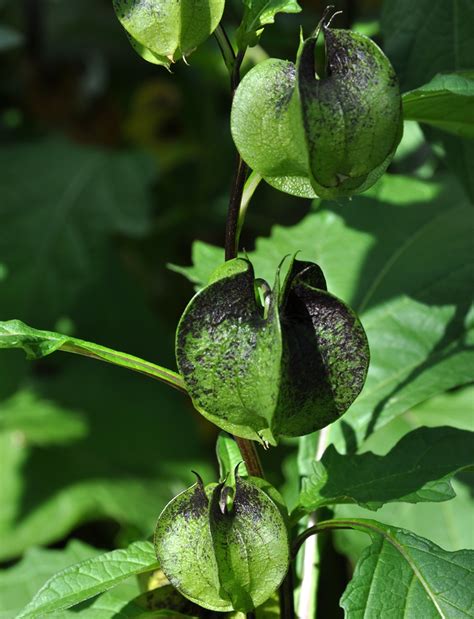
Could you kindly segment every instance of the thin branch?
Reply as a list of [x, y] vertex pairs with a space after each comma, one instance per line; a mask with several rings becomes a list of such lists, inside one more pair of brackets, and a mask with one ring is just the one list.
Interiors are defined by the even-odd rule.
[[[298, 604], [298, 616], [309, 619], [315, 616], [319, 574], [318, 565], [320, 560], [318, 542], [315, 537], [305, 546], [303, 559], [302, 578], [299, 595]], [[330, 426], [326, 426], [319, 433], [317, 446], [315, 456], [315, 461], [320, 461], [328, 445], [330, 432]], [[308, 524], [310, 528], [316, 526], [317, 522], [317, 517], [315, 512], [309, 515]]]

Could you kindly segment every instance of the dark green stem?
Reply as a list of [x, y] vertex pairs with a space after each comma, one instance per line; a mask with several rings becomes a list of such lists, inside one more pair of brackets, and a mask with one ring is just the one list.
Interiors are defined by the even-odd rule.
[[[237, 236], [240, 208], [247, 171], [247, 167], [237, 152], [237, 161], [230, 196], [226, 225], [225, 248], [225, 260], [232, 260], [238, 255]], [[215, 33], [225, 63], [229, 70], [232, 98], [240, 81], [240, 69], [246, 50], [241, 50], [236, 54], [223, 27], [220, 24]], [[264, 474], [254, 442], [246, 439], [235, 437], [243, 459], [246, 465], [249, 475], [263, 478]]]

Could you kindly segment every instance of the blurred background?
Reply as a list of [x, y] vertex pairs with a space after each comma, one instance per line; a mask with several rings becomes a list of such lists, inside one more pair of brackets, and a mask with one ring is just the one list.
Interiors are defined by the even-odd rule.
[[[228, 197], [235, 155], [229, 129], [230, 96], [227, 72], [213, 36], [189, 58], [189, 66], [179, 61], [170, 73], [139, 58], [131, 48], [108, 0], [0, 0], [0, 319], [18, 318], [37, 328], [56, 330], [134, 354], [174, 368], [173, 332], [194, 286], [169, 266], [191, 264], [191, 246], [195, 239], [222, 246]], [[160, 384], [99, 363], [60, 354], [29, 363], [19, 351], [1, 351], [0, 362], [0, 561], [9, 568], [33, 545], [62, 550], [72, 538], [105, 550], [151, 535], [155, 519], [166, 502], [192, 480], [191, 468], [200, 471], [207, 481], [216, 480], [215, 429], [196, 414], [185, 397]], [[312, 208], [311, 202], [274, 191], [263, 183], [258, 189], [242, 237], [242, 246], [251, 252], [257, 237], [268, 235], [275, 224], [286, 226], [298, 223]], [[302, 0], [300, 15], [280, 15], [245, 60], [244, 72], [265, 55], [293, 60], [298, 46], [300, 24], [307, 35], [316, 25], [327, 2]], [[416, 172], [421, 179], [450, 166], [424, 140], [417, 124], [408, 130], [391, 172]], [[344, 13], [336, 19], [338, 27], [354, 27], [382, 42], [380, 27], [381, 0], [347, 0], [333, 3]], [[291, 445], [264, 455], [268, 477], [276, 484], [282, 484], [281, 464], [291, 450]], [[229, 1], [223, 20], [231, 36], [242, 14], [239, 1]], [[333, 551], [332, 560], [343, 575], [350, 573], [344, 559]]]

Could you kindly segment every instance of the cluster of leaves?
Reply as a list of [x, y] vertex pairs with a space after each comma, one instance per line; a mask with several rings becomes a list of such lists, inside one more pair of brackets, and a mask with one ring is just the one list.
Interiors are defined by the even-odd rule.
[[[385, 0], [382, 22], [386, 50], [402, 79], [404, 119], [422, 123], [426, 140], [408, 130], [395, 165], [411, 174], [385, 176], [364, 195], [353, 198], [350, 204], [315, 201], [311, 212], [295, 226], [278, 226], [248, 254], [258, 277], [272, 282], [283, 255], [301, 252], [297, 258], [321, 265], [331, 291], [357, 311], [370, 343], [371, 363], [365, 387], [344, 418], [331, 425], [325, 436], [328, 447], [316, 463], [320, 432], [299, 438], [297, 451], [285, 463], [286, 480], [283, 489], [293, 525], [330, 506], [337, 518], [317, 523], [318, 532], [334, 529], [337, 546], [358, 564], [341, 602], [347, 616], [468, 616], [472, 608], [473, 551], [459, 549], [474, 547], [469, 521], [473, 507], [470, 474], [458, 475], [473, 466], [472, 381], [474, 374], [474, 335], [470, 291], [472, 283], [473, 189], [468, 172], [473, 159], [474, 91], [472, 72], [474, 14], [467, 0], [460, 15], [449, 2], [421, 2], [414, 8], [410, 3]], [[207, 470], [195, 438], [197, 430], [178, 396], [153, 382], [121, 372], [82, 359], [40, 360], [32, 372], [16, 353], [4, 352], [1, 357], [0, 440], [5, 463], [1, 488], [0, 557], [9, 560], [27, 551], [21, 562], [0, 574], [0, 617], [37, 617], [141, 617], [203, 616], [204, 611], [171, 589], [158, 564], [152, 542], [139, 541], [105, 554], [88, 544], [72, 541], [62, 551], [30, 548], [60, 540], [81, 523], [108, 517], [121, 524], [123, 539], [146, 539], [163, 504], [190, 480], [189, 469]], [[4, 147], [0, 166], [5, 197], [1, 207], [6, 232], [0, 238], [2, 318], [16, 317], [46, 329], [73, 326], [77, 333], [166, 363], [172, 334], [156, 324], [137, 285], [129, 280], [119, 256], [151, 230], [152, 212], [148, 190], [154, 169], [148, 158], [133, 152], [114, 154], [95, 148], [82, 148], [57, 139]], [[0, 347], [23, 347], [35, 358], [62, 349], [117, 363], [116, 352], [72, 337], [32, 330], [17, 322], [1, 323]], [[222, 249], [199, 241], [194, 246], [192, 267], [175, 267], [201, 290], [224, 259]], [[298, 11], [294, 2], [273, 2], [274, 10], [259, 11], [256, 2], [249, 2], [237, 36], [241, 46], [257, 43], [263, 26], [272, 22], [277, 10]], [[241, 457], [233, 440], [222, 434], [217, 445], [223, 480]], [[217, 577], [230, 598], [237, 594], [235, 576], [219, 568]], [[446, 31], [447, 22], [454, 27], [442, 40], [443, 54], [426, 32]], [[277, 617], [274, 598], [257, 610], [258, 617]], [[118, 363], [142, 371], [141, 360], [125, 355]], [[219, 518], [218, 535], [227, 541], [229, 532]], [[428, 142], [436, 152], [418, 161]], [[147, 372], [157, 376], [163, 368], [147, 363]], [[369, 534], [369, 548], [353, 531]], [[130, 449], [131, 427], [140, 448]], [[21, 182], [24, 175], [37, 179], [34, 186]], [[256, 585], [258, 604], [267, 595]], [[417, 62], [409, 62], [415, 47]], [[220, 495], [211, 487], [214, 503]], [[223, 559], [215, 547], [216, 562]]]

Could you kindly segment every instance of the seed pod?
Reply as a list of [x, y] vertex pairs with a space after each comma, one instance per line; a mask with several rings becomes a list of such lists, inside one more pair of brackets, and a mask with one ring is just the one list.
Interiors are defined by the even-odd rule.
[[[389, 61], [377, 45], [366, 36], [346, 30], [332, 29], [322, 21], [315, 35], [303, 42], [296, 65], [288, 62], [272, 59], [258, 65], [248, 73], [237, 90], [233, 105], [231, 126], [234, 140], [244, 160], [271, 184], [289, 193], [309, 197], [318, 196], [329, 199], [352, 195], [366, 190], [383, 174], [392, 159], [402, 135], [401, 99], [396, 75]], [[318, 75], [315, 58], [317, 40], [322, 31], [325, 40], [326, 62], [324, 75]]]
[[177, 330], [176, 353], [178, 367], [197, 410], [219, 427], [240, 437], [276, 444], [280, 436], [299, 436], [308, 434], [337, 420], [349, 407], [363, 387], [369, 363], [369, 353], [366, 335], [358, 318], [348, 306], [328, 292], [322, 270], [315, 264], [292, 260], [288, 275], [282, 288], [277, 273], [273, 290], [265, 283], [268, 291], [263, 306], [255, 293], [256, 283], [252, 266], [248, 260], [236, 259], [220, 267], [210, 284], [193, 298], [183, 314]]
[[210, 485], [205, 488], [201, 479], [190, 488], [177, 496], [166, 506], [159, 518], [155, 532], [155, 548], [160, 566], [170, 581], [184, 596], [203, 607], [220, 612], [235, 610], [247, 612], [264, 603], [279, 587], [288, 569], [289, 563], [289, 542], [286, 522], [279, 509], [267, 492], [261, 489], [257, 479], [243, 479], [236, 475], [234, 495], [230, 508], [225, 498], [233, 491], [223, 483]]
[[210, 36], [219, 23], [224, 9], [225, 0], [113, 0], [113, 5], [119, 20], [129, 35], [133, 47], [145, 60], [168, 67], [172, 63], [181, 58], [185, 58]]

